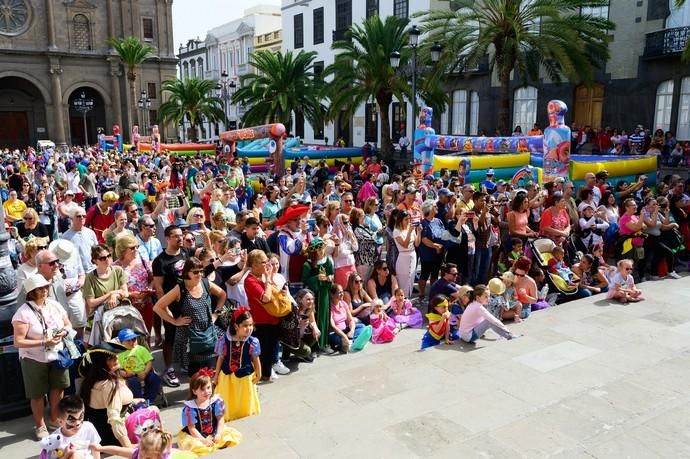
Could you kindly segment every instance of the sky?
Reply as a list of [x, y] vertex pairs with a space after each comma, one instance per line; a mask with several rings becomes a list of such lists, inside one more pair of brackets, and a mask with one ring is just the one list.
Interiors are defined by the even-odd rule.
[[281, 0], [174, 0], [173, 5], [173, 23], [174, 45], [176, 49], [182, 44], [193, 38], [205, 39], [206, 32], [213, 28], [242, 17], [245, 9], [262, 4], [280, 6]]

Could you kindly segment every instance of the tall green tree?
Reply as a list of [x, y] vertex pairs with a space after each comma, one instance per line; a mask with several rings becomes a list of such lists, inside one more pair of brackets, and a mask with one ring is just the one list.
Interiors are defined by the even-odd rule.
[[325, 109], [321, 102], [320, 95], [322, 83], [313, 73], [313, 66], [317, 53], [300, 51], [294, 55], [291, 51], [285, 53], [261, 50], [250, 54], [250, 63], [255, 69], [256, 73], [244, 75], [240, 78], [240, 87], [233, 96], [232, 103], [240, 103], [249, 107], [242, 119], [244, 125], [259, 125], [267, 123], [280, 122], [290, 129], [293, 113], [297, 116], [302, 116], [314, 126], [323, 123]]
[[422, 30], [428, 33], [425, 42], [430, 43], [438, 40], [444, 46], [439, 69], [450, 69], [456, 72], [477, 65], [487, 54], [500, 84], [500, 97], [497, 115], [497, 126], [502, 133], [510, 132], [510, 82], [512, 73], [526, 84], [538, 81], [542, 69], [551, 80], [558, 83], [565, 77], [574, 82], [592, 83], [595, 70], [609, 59], [608, 35], [616, 26], [606, 19], [581, 14], [581, 8], [609, 5], [609, 0], [451, 0], [451, 10], [432, 10], [421, 14]]
[[[333, 78], [328, 84], [326, 92], [330, 101], [328, 118], [335, 121], [342, 112], [346, 119], [350, 119], [359, 106], [366, 103], [372, 98], [376, 101], [381, 127], [380, 151], [383, 159], [390, 160], [392, 153], [391, 127], [389, 117], [389, 109], [394, 97], [400, 101], [412, 98], [411, 87], [408, 81], [411, 73], [399, 70], [407, 67], [412, 57], [412, 52], [408, 45], [408, 35], [405, 30], [409, 20], [388, 15], [383, 22], [379, 16], [372, 16], [360, 24], [353, 24], [346, 33], [347, 40], [336, 41], [331, 48], [337, 53], [334, 62], [324, 70], [325, 75]], [[420, 74], [418, 87], [422, 98], [436, 109], [445, 105], [445, 96], [438, 85], [434, 86], [427, 85]], [[401, 54], [399, 69], [394, 69], [390, 63], [390, 54], [397, 51]], [[418, 61], [421, 69], [423, 61]]]
[[185, 117], [189, 120], [191, 127], [191, 141], [195, 143], [198, 139], [197, 128], [205, 117], [211, 124], [225, 119], [225, 115], [222, 100], [214, 95], [215, 81], [192, 78], [187, 80], [169, 80], [162, 83], [162, 93], [168, 93], [169, 97], [159, 108], [159, 120], [164, 124], [171, 123], [177, 126]]
[[121, 62], [126, 69], [126, 76], [129, 83], [129, 109], [127, 112], [128, 123], [131, 131], [132, 120], [138, 120], [135, 124], [139, 123], [137, 110], [136, 81], [137, 76], [136, 71], [137, 67], [155, 54], [156, 48], [143, 42], [136, 37], [130, 36], [125, 38], [111, 38], [108, 43], [118, 55]]

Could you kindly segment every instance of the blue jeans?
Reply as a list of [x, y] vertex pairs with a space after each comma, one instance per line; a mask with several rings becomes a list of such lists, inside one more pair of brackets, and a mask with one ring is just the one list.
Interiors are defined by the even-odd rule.
[[489, 272], [492, 256], [492, 250], [491, 246], [486, 248], [476, 248], [474, 258], [474, 262], [471, 285], [484, 284], [488, 283]]
[[[342, 344], [342, 337], [334, 331], [331, 331], [328, 338], [330, 346], [335, 350], [339, 350]], [[356, 324], [353, 336], [350, 340], [351, 341], [358, 337], [364, 327], [364, 326], [361, 322], [357, 321]], [[347, 335], [351, 329], [349, 327], [342, 331]]]
[[145, 377], [143, 388], [140, 380], [136, 375], [131, 377], [127, 378], [127, 383], [135, 398], [144, 398], [150, 402], [155, 401], [159, 394], [161, 383], [160, 377], [152, 370]]

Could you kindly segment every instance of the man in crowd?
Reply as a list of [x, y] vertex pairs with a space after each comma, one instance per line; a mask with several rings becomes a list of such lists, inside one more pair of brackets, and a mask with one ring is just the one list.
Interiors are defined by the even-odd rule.
[[72, 242], [76, 249], [84, 271], [86, 274], [96, 268], [91, 259], [91, 247], [99, 243], [95, 232], [84, 224], [86, 216], [86, 213], [83, 208], [79, 207], [72, 212], [70, 218], [71, 224], [70, 229], [63, 234], [62, 238]]

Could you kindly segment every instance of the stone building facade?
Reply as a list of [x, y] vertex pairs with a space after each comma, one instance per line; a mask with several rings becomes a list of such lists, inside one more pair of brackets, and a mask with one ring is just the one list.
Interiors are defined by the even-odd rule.
[[[152, 102], [149, 125], [156, 123], [157, 109], [161, 103], [160, 82], [176, 77], [176, 61], [172, 35], [172, 0], [2, 0], [0, 19], [0, 52], [4, 56], [0, 61], [0, 147], [19, 148], [35, 144], [38, 139], [50, 139], [60, 145], [81, 144], [85, 138], [83, 115], [75, 110], [72, 101], [83, 94], [94, 101], [94, 108], [85, 116], [89, 142], [93, 143], [98, 128], [103, 128], [110, 134], [113, 124], [120, 125], [125, 141], [129, 140], [132, 125], [143, 121], [134, 101], [128, 101], [129, 92], [124, 69], [106, 41], [112, 37], [134, 36], [156, 47], [156, 56], [137, 68], [137, 94], [147, 91]], [[163, 138], [168, 137], [168, 131], [161, 129]]]

